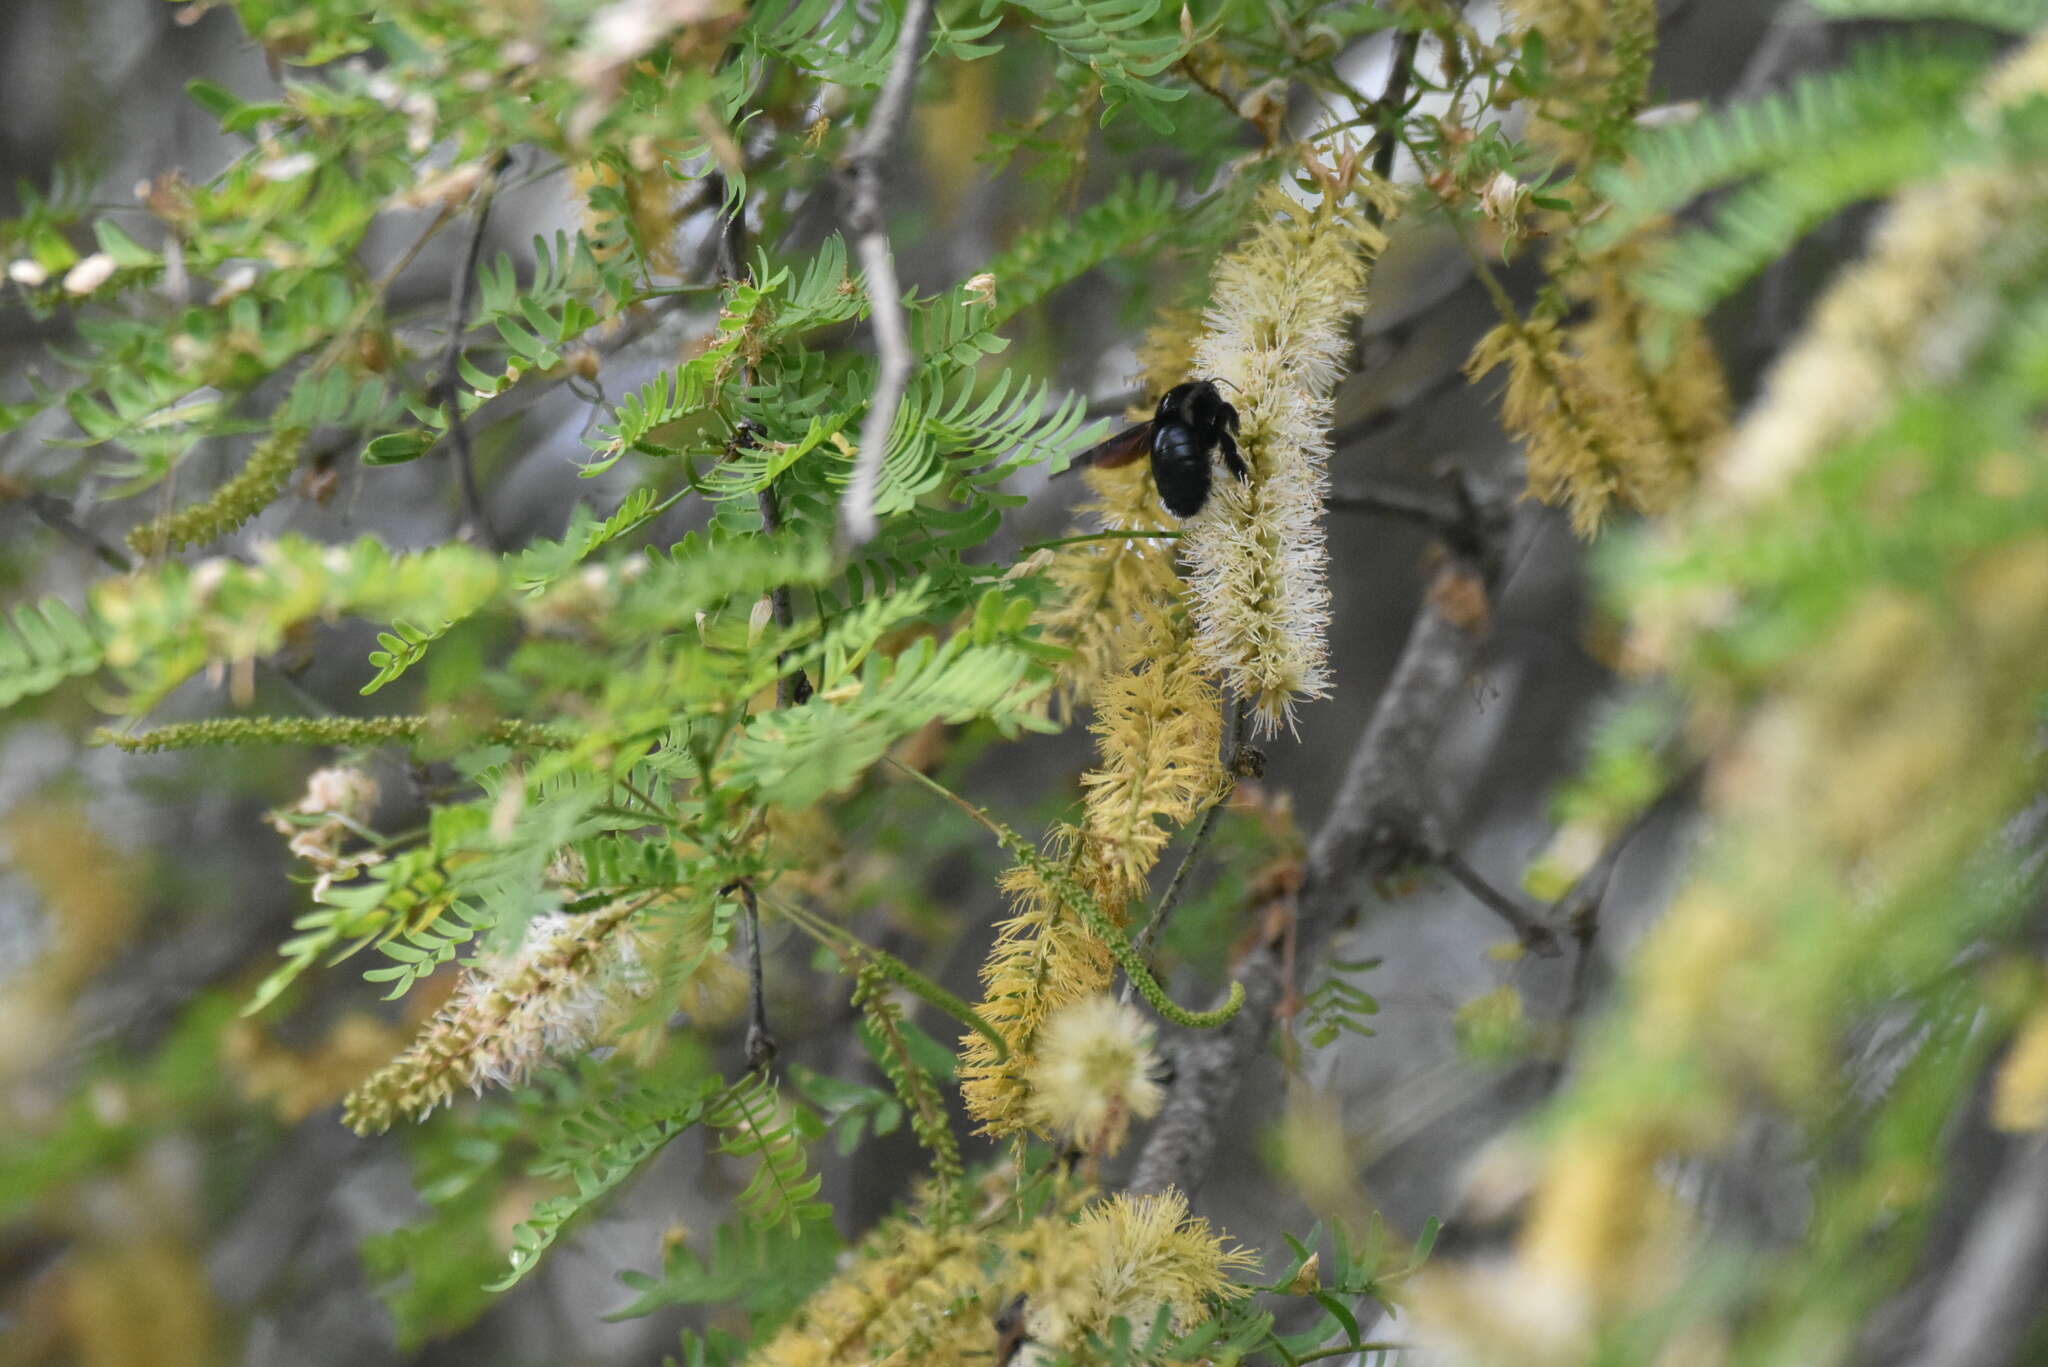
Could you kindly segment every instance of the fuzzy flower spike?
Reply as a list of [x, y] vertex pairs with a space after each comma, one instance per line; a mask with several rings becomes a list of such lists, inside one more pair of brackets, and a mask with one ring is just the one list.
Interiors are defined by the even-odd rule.
[[509, 954], [488, 956], [468, 965], [450, 998], [406, 1051], [355, 1089], [346, 1100], [344, 1120], [361, 1134], [382, 1132], [402, 1115], [421, 1119], [464, 1087], [480, 1092], [486, 1084], [517, 1085], [550, 1059], [580, 1053], [613, 1031], [626, 1004], [651, 990], [640, 934], [630, 921], [638, 905], [623, 903], [581, 916], [550, 912], [532, 919], [519, 946]]
[[[1182, 540], [1200, 661], [1252, 707], [1261, 735], [1291, 724], [1295, 700], [1328, 695], [1330, 684], [1326, 635], [1330, 607], [1323, 509], [1327, 492], [1331, 398], [1349, 352], [1348, 324], [1364, 306], [1369, 263], [1385, 243], [1381, 231], [1335, 195], [1312, 207], [1276, 186], [1260, 198], [1264, 223], [1218, 265], [1203, 336], [1194, 350], [1194, 374], [1226, 385], [1240, 417], [1239, 445], [1251, 472], [1248, 481], [1219, 477], [1207, 507], [1187, 523]], [[1383, 188], [1366, 185], [1361, 193], [1389, 201]]]

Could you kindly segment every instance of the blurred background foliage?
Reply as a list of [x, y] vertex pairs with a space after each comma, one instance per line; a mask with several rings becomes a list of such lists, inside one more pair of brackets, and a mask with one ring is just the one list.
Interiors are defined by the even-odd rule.
[[[940, 4], [912, 121], [888, 166], [887, 217], [922, 365], [888, 454], [882, 539], [843, 565], [823, 551], [875, 372], [842, 230], [845, 163], [890, 64], [900, 5], [17, 1], [0, 13], [0, 253], [11, 263], [0, 352], [0, 691], [0, 1251], [0, 1357], [37, 1363], [738, 1361], [830, 1277], [919, 1252], [898, 1208], [951, 1141], [977, 1195], [1019, 1178], [954, 1106], [953, 1019], [914, 996], [893, 1026], [848, 1000], [866, 945], [972, 1001], [1013, 862], [966, 813], [868, 771], [886, 751], [1032, 836], [1072, 818], [1094, 743], [1035, 697], [1062, 591], [1035, 548], [1074, 529], [1080, 486], [1045, 472], [1185, 369], [1213, 268], [1318, 130], [1349, 124], [1367, 150], [1390, 74], [1415, 63], [1390, 179], [1405, 186], [1334, 401], [1328, 699], [1303, 705], [1221, 812], [1163, 942], [1162, 977], [1182, 1002], [1222, 984], [1300, 868], [1422, 617], [1478, 622], [1487, 639], [1415, 774], [1441, 839], [1367, 885], [1300, 973], [1289, 1029], [1246, 1076], [1194, 1209], [1265, 1260], [1222, 1325], [1269, 1362], [1365, 1338], [1408, 1362], [2021, 1364], [2048, 1356], [2048, 974], [2043, 971], [2041, 728], [2048, 662], [2044, 149], [2048, 14], [2030, 0], [1444, 4]], [[365, 1140], [340, 1124], [341, 1104], [461, 1000], [448, 960], [504, 953], [591, 887], [659, 885], [655, 988], [598, 1051]], [[773, 691], [795, 658], [833, 710], [743, 741], [729, 785], [702, 789], [667, 724]], [[761, 882], [781, 1120], [734, 1120], [749, 1005], [734, 877]], [[1440, 594], [1460, 496], [1498, 511], [1497, 578], [1461, 606]], [[682, 829], [743, 832], [727, 844], [629, 840], [665, 802]], [[764, 1171], [789, 1176], [789, 1204], [749, 1226]], [[399, 953], [327, 967], [399, 918]], [[370, 783], [320, 802], [317, 771], [339, 759]], [[952, 1117], [936, 1133], [910, 1075], [935, 1078]]]

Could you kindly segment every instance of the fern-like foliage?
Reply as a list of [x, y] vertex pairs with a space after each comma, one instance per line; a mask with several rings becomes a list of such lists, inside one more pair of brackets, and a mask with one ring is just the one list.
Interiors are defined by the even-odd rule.
[[514, 1230], [509, 1270], [489, 1288], [504, 1291], [530, 1273], [567, 1227], [679, 1135], [696, 1124], [725, 1116], [745, 1082], [728, 1091], [720, 1079], [712, 1076], [675, 1089], [629, 1091], [593, 1102], [583, 1110], [564, 1116], [553, 1129], [531, 1171], [536, 1176], [567, 1180], [574, 1185], [573, 1193], [543, 1199]]
[[709, 1248], [701, 1252], [679, 1239], [668, 1246], [658, 1276], [631, 1270], [620, 1273], [619, 1281], [635, 1293], [633, 1301], [604, 1317], [613, 1321], [641, 1317], [671, 1305], [736, 1304], [750, 1312], [757, 1332], [780, 1321], [829, 1275], [843, 1245], [827, 1221], [805, 1221], [794, 1232], [785, 1227], [763, 1230], [737, 1224], [720, 1225]]
[[1866, 45], [1842, 68], [1802, 78], [1786, 90], [1688, 124], [1653, 131], [1638, 139], [1631, 168], [1604, 174], [1598, 184], [1614, 208], [1590, 240], [1609, 245], [1708, 190], [1733, 188], [1712, 210], [1708, 221], [1657, 245], [1637, 278], [1644, 297], [1677, 315], [1700, 315], [1786, 253], [1801, 236], [1849, 205], [1883, 196], [1914, 179], [1972, 162], [1993, 164], [2038, 141], [2032, 110], [2021, 108], [1994, 116], [1966, 114], [1964, 97], [1985, 74], [1990, 53], [1977, 45], [1889, 41]]
[[398, 555], [368, 538], [348, 547], [329, 547], [293, 536], [261, 546], [251, 564], [215, 563], [200, 570], [168, 564], [157, 575], [101, 582], [94, 595], [94, 614], [104, 626], [105, 660], [129, 691], [123, 707], [139, 714], [210, 663], [247, 661], [275, 652], [295, 627], [349, 613], [380, 616], [395, 612], [454, 620], [468, 614], [498, 591], [499, 567], [493, 559], [467, 546], [449, 545], [412, 555]]
[[1351, 978], [1378, 966], [1381, 961], [1377, 957], [1353, 961], [1332, 958], [1326, 978], [1304, 999], [1303, 1021], [1309, 1041], [1318, 1048], [1330, 1046], [1346, 1033], [1370, 1038], [1375, 1032], [1364, 1020], [1379, 1013], [1379, 1003], [1375, 997], [1358, 986]]
[[602, 549], [641, 529], [679, 502], [681, 493], [662, 498], [651, 488], [644, 486], [630, 493], [608, 517], [599, 519], [582, 503], [572, 511], [568, 528], [558, 540], [536, 539], [520, 552], [512, 577], [512, 587], [523, 594], [538, 594]]
[[1059, 287], [1108, 260], [1127, 255], [1151, 239], [1165, 236], [1183, 220], [1174, 185], [1147, 173], [1118, 185], [1088, 208], [1020, 235], [991, 262], [987, 272], [996, 278], [995, 318], [1002, 321], [1034, 306]]
[[1051, 683], [1033, 651], [1018, 639], [1032, 615], [1030, 602], [991, 591], [977, 611], [975, 624], [941, 645], [926, 637], [892, 660], [870, 656], [857, 696], [831, 706], [813, 704], [781, 711], [755, 725], [735, 749], [736, 774], [769, 800], [799, 806], [852, 785], [896, 741], [934, 720], [953, 722], [984, 718], [1006, 732], [1050, 729], [1033, 705]]
[[[754, 6], [749, 19], [749, 36], [763, 48], [798, 68], [837, 85], [872, 89], [884, 84], [902, 22], [900, 3], [883, 2], [872, 6], [843, 4], [836, 0], [796, 0], [786, 5], [778, 3]], [[981, 6], [944, 5], [932, 28], [930, 56], [970, 60], [997, 52], [1000, 45], [979, 42], [1000, 22], [1000, 14], [978, 21], [970, 11]]]
[[1842, 67], [1802, 76], [1785, 89], [1685, 122], [1649, 131], [1637, 138], [1631, 168], [1602, 172], [1597, 186], [1609, 209], [1593, 240], [1613, 242], [1714, 188], [1828, 150], [1849, 147], [1876, 132], [1950, 117], [1960, 96], [1982, 72], [1984, 52], [1893, 40], [1864, 44]]
[[1185, 97], [1187, 88], [1163, 86], [1153, 80], [1179, 60], [1185, 51], [1182, 38], [1170, 28], [1172, 12], [1159, 0], [1017, 0], [1018, 7], [1029, 12], [1042, 33], [1071, 60], [1091, 70], [1103, 83], [1109, 98], [1103, 121], [1126, 103], [1155, 131], [1166, 132], [1172, 125], [1162, 106]]
[[458, 895], [442, 856], [431, 847], [407, 851], [373, 867], [364, 880], [331, 890], [323, 904], [293, 919], [294, 934], [278, 947], [286, 962], [260, 982], [244, 1009], [246, 1015], [259, 1012], [281, 996], [292, 983], [324, 958], [336, 962], [381, 939], [410, 934], [412, 942], [397, 942], [398, 967], [372, 971], [383, 981], [394, 981], [391, 997], [399, 996], [419, 977], [452, 958], [478, 931], [474, 919], [455, 908]]
[[2048, 21], [2048, 5], [2041, 0], [1809, 0], [1815, 10], [1828, 17], [1847, 19], [1946, 19], [1969, 22], [2015, 34], [2031, 33]]
[[720, 1094], [705, 1115], [706, 1122], [724, 1132], [718, 1151], [732, 1156], [756, 1160], [753, 1175], [737, 1200], [750, 1225], [763, 1229], [785, 1226], [793, 1230], [806, 1222], [827, 1217], [831, 1208], [814, 1199], [823, 1179], [809, 1170], [805, 1144], [820, 1132], [816, 1116], [799, 1103], [784, 1103], [774, 1082], [764, 1073], [750, 1073]]
[[0, 708], [27, 698], [50, 691], [68, 679], [93, 672], [104, 660], [104, 648], [91, 622], [60, 600], [52, 598], [18, 609], [8, 619], [0, 620]]

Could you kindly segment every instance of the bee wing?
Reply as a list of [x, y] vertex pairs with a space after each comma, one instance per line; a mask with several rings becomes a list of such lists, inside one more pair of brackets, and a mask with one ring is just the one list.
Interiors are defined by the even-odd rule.
[[1133, 426], [1082, 452], [1072, 458], [1065, 469], [1070, 470], [1091, 465], [1103, 468], [1115, 468], [1130, 464], [1149, 455], [1155, 423], [1148, 421]]

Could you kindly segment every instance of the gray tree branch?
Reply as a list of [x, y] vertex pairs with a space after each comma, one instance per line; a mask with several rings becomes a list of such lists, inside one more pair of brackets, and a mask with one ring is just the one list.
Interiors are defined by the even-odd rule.
[[879, 360], [879, 376], [862, 425], [857, 463], [841, 506], [839, 539], [843, 548], [858, 547], [873, 539], [879, 528], [874, 506], [890, 433], [914, 367], [905, 312], [887, 231], [883, 197], [885, 164], [906, 123], [932, 13], [932, 0], [908, 0], [890, 72], [848, 166], [855, 187], [848, 217], [856, 253], [865, 277]]
[[2004, 1367], [2019, 1362], [2028, 1332], [2043, 1315], [2042, 1289], [2048, 1281], [2048, 1139], [2037, 1135], [2016, 1139], [1927, 1317], [1921, 1350], [1912, 1367]]
[[1477, 662], [1489, 629], [1489, 599], [1498, 577], [1511, 515], [1504, 505], [1465, 499], [1466, 524], [1449, 544], [1384, 693], [1353, 755], [1333, 806], [1311, 844], [1295, 904], [1292, 955], [1284, 935], [1273, 935], [1247, 955], [1236, 972], [1247, 993], [1243, 1009], [1225, 1027], [1187, 1037], [1177, 1052], [1174, 1087], [1137, 1160], [1129, 1187], [1140, 1193], [1199, 1187], [1248, 1064], [1263, 1047], [1288, 988], [1289, 960], [1308, 969], [1355, 909], [1354, 890], [1362, 880], [1387, 876], [1445, 846], [1422, 783], [1447, 720]]

